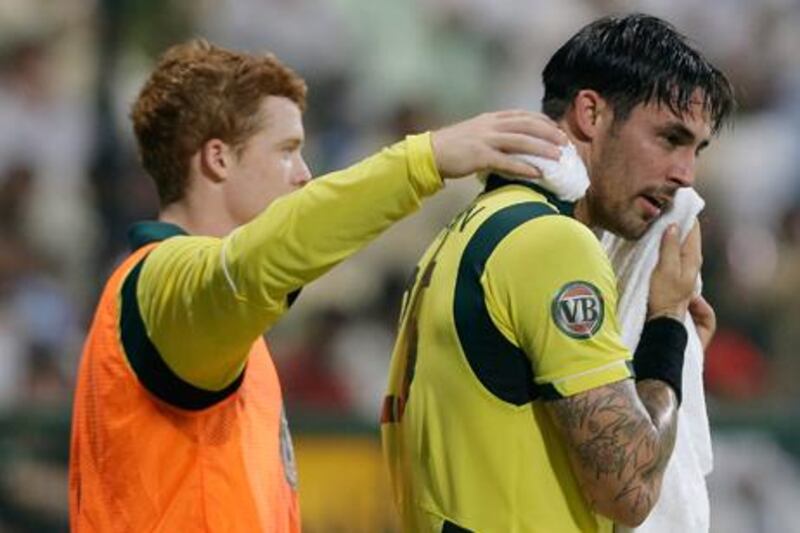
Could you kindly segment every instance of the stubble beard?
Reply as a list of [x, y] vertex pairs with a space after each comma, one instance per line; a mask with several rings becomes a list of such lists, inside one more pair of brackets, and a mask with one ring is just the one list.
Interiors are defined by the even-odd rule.
[[607, 141], [596, 155], [590, 174], [591, 184], [587, 191], [585, 199], [592, 227], [603, 229], [629, 241], [635, 241], [642, 237], [651, 225], [646, 222], [637, 214], [634, 204], [635, 198], [623, 197], [623, 189], [618, 185], [614, 185], [613, 177], [626, 167], [620, 161], [622, 153], [617, 145], [620, 141], [618, 128], [621, 124], [616, 124], [609, 133]]
[[652, 225], [643, 221], [636, 213], [632, 205], [619, 203], [612, 203], [605, 200], [602, 194], [594, 194], [587, 192], [586, 199], [592, 222], [592, 227], [597, 227], [610, 232], [626, 240], [633, 241], [640, 239]]

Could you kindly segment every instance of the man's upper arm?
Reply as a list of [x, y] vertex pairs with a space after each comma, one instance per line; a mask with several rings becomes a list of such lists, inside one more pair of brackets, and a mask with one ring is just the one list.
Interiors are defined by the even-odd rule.
[[430, 136], [426, 134], [409, 138], [345, 170], [319, 178], [301, 190], [275, 201], [259, 216], [222, 239], [207, 237], [174, 237], [161, 244], [146, 258], [136, 292], [147, 332], [165, 363], [181, 378], [196, 386], [211, 390], [223, 389], [240, 375], [253, 342], [288, 309], [288, 296], [364, 246], [394, 222], [417, 209], [422, 198], [441, 187], [430, 143]]
[[210, 390], [220, 390], [235, 380], [241, 373], [253, 343], [264, 331], [266, 324], [277, 319], [287, 306], [286, 300], [273, 302], [268, 306], [256, 306], [237, 296], [231, 288], [221, 261], [221, 240], [208, 237], [175, 237], [160, 244], [145, 258], [136, 293], [147, 333], [163, 362], [182, 379], [195, 386]]
[[231, 283], [240, 297], [260, 306], [270, 306], [276, 300], [281, 301], [286, 294], [315, 279], [366, 245], [395, 222], [418, 209], [423, 198], [441, 189], [442, 183], [437, 171], [429, 134], [414, 136], [348, 168], [316, 179], [302, 189], [274, 201], [264, 213], [226, 238], [224, 248], [226, 265]]
[[551, 397], [568, 396], [632, 376], [628, 364], [631, 354], [621, 341], [616, 315], [616, 280], [607, 258], [593, 234], [582, 224], [563, 216], [550, 216], [531, 220], [507, 236], [490, 259], [484, 284], [493, 318], [499, 329], [530, 358], [536, 386]]

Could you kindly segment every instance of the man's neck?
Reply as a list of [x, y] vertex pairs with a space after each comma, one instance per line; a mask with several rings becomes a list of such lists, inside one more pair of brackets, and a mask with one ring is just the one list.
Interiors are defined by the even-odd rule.
[[158, 217], [159, 221], [175, 224], [185, 230], [188, 234], [217, 237], [223, 237], [235, 228], [236, 224], [227, 217], [220, 215], [221, 210], [207, 209], [202, 209], [198, 206], [194, 206], [187, 200], [181, 200], [162, 208]]
[[[566, 118], [558, 122], [561, 129], [565, 132], [568, 137], [570, 142], [574, 145], [579, 156], [585, 165], [591, 181], [591, 175], [589, 163], [589, 147], [588, 143], [580, 141]], [[588, 203], [587, 196], [585, 196], [576, 202], [573, 217], [592, 229], [592, 223], [590, 211]], [[586, 195], [590, 194], [588, 190]]]
[[589, 227], [592, 228], [592, 223], [589, 211], [586, 197], [585, 196], [576, 202], [575, 207], [573, 214], [573, 217], [580, 222]]

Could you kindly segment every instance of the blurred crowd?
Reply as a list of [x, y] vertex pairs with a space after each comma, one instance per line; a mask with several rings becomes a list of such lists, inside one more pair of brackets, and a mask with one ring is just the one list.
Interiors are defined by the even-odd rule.
[[[8, 487], [21, 478], [34, 494], [26, 502], [64, 516], [64, 474], [71, 389], [83, 335], [105, 276], [126, 250], [126, 231], [131, 222], [156, 215], [156, 192], [139, 165], [127, 112], [154, 59], [170, 44], [198, 35], [229, 47], [273, 51], [309, 83], [306, 156], [315, 175], [340, 168], [405, 135], [491, 109], [511, 107], [538, 109], [542, 92], [540, 73], [551, 53], [582, 25], [604, 13], [642, 11], [669, 19], [728, 73], [736, 87], [740, 107], [733, 128], [723, 131], [702, 156], [697, 188], [708, 203], [704, 215], [704, 292], [718, 312], [719, 331], [707, 354], [706, 377], [712, 419], [735, 431], [766, 412], [774, 415], [776, 440], [800, 437], [795, 406], [800, 399], [800, 182], [800, 4], [795, 0], [502, 0], [166, 0], [4, 0], [0, 5], [0, 411], [0, 460], [15, 449], [11, 436], [21, 432], [26, 420], [41, 419], [51, 435], [29, 435], [31, 449], [45, 449], [49, 463], [19, 461], [0, 480], [0, 502], [25, 496]], [[270, 335], [291, 416], [355, 417], [375, 429], [402, 291], [417, 258], [441, 226], [480, 189], [474, 181], [455, 184], [327, 278], [306, 288], [291, 316]], [[0, 503], [0, 529], [11, 510], [13, 505]]]

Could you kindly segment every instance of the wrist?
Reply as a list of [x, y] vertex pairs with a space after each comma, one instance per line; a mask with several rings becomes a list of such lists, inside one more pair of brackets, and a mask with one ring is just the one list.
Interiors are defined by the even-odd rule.
[[681, 307], [668, 307], [648, 309], [646, 320], [648, 321], [664, 318], [671, 319], [682, 323], [684, 320], [688, 309], [685, 305]]
[[650, 379], [663, 381], [673, 389], [679, 404], [682, 398], [682, 375], [684, 354], [688, 338], [687, 332], [681, 321], [670, 317], [660, 316], [648, 320], [645, 325], [638, 345], [634, 354], [633, 364], [637, 382]]
[[444, 177], [440, 172], [433, 139], [433, 134], [429, 132], [424, 134], [410, 135], [406, 137], [406, 147], [411, 181], [419, 197], [423, 198], [432, 195], [444, 186]]

